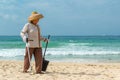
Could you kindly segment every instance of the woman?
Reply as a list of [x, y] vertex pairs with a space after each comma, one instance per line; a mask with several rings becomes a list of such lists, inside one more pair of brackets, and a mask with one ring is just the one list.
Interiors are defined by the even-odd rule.
[[43, 15], [41, 14], [36, 13], [38, 12], [32, 12], [32, 13], [29, 17], [28, 19], [29, 23], [25, 24], [25, 25], [22, 30], [21, 33], [21, 37], [22, 37], [24, 42], [27, 43], [26, 48], [26, 50], [24, 58], [24, 67], [23, 72], [25, 72], [26, 73], [30, 66], [29, 57], [28, 53], [27, 46], [29, 47], [30, 59], [32, 58], [32, 53], [34, 55], [35, 61], [35, 65], [36, 73], [43, 73], [41, 72], [42, 70], [42, 47], [40, 41], [43, 40], [45, 42], [49, 41], [47, 39], [42, 37], [40, 34], [40, 29], [38, 24], [39, 20], [43, 18]]

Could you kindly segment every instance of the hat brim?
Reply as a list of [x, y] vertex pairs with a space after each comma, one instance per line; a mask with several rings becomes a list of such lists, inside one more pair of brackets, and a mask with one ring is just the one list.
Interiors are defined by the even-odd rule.
[[43, 15], [41, 14], [31, 14], [33, 15], [29, 16], [28, 21], [33, 21], [34, 20], [43, 18]]

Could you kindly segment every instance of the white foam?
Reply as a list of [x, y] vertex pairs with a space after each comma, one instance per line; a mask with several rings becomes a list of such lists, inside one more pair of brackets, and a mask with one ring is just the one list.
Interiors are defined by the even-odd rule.
[[47, 54], [56, 55], [94, 55], [97, 54], [95, 55], [106, 54], [120, 54], [120, 52], [118, 51], [47, 51], [46, 55]]
[[[108, 55], [109, 54], [120, 54], [120, 50], [103, 50], [95, 49], [91, 50], [87, 49], [81, 49], [67, 48], [48, 48], [46, 52], [46, 54], [51, 55], [92, 55], [97, 54], [95, 55], [103, 54], [107, 55], [106, 54]], [[24, 56], [25, 50], [26, 49], [0, 49], [0, 56], [3, 57], [13, 57], [20, 56]], [[43, 51], [44, 53], [44, 48]]]
[[25, 49], [0, 49], [0, 56], [5, 57], [12, 57], [24, 55], [25, 51]]

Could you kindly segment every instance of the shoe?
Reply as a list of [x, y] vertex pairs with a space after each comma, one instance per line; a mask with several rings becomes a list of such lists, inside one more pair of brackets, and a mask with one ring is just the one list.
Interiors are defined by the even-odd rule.
[[45, 74], [42, 72], [36, 72], [36, 74]]
[[23, 71], [23, 73], [28, 73], [28, 71]]

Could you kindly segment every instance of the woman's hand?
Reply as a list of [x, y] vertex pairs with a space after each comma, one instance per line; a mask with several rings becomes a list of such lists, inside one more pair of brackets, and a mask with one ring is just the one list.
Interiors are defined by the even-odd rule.
[[47, 42], [50, 41], [46, 38], [45, 37], [44, 42]]

